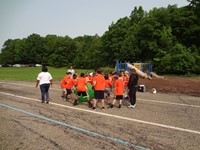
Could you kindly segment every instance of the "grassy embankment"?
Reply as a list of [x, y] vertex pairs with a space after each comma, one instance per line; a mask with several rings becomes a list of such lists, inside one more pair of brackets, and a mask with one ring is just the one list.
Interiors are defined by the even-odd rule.
[[[18, 67], [20, 68], [14, 67], [4, 67], [0, 68], [0, 80], [11, 80], [28, 81], [35, 81], [37, 77], [38, 73], [42, 72], [41, 71], [41, 67]], [[61, 80], [65, 75], [68, 69], [66, 68], [58, 68], [48, 67], [48, 72], [50, 72], [53, 77], [54, 80]], [[93, 69], [75, 69], [79, 75], [81, 72], [86, 73], [87, 71], [89, 72], [93, 72]]]

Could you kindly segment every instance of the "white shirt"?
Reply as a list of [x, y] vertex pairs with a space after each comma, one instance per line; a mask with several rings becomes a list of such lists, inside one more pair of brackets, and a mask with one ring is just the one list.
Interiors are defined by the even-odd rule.
[[67, 71], [72, 73], [72, 77], [74, 73], [75, 75], [75, 73], [74, 69], [70, 69]]
[[42, 84], [46, 84], [50, 83], [50, 80], [52, 80], [52, 77], [50, 73], [48, 72], [42, 72], [38, 74], [37, 80], [41, 81], [40, 82], [40, 86]]

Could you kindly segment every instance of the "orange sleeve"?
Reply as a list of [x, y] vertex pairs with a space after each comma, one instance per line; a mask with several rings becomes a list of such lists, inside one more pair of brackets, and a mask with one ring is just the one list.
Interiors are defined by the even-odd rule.
[[124, 84], [122, 80], [121, 79], [117, 79], [119, 80], [116, 80], [115, 85], [115, 94], [118, 95], [123, 95], [124, 91]]

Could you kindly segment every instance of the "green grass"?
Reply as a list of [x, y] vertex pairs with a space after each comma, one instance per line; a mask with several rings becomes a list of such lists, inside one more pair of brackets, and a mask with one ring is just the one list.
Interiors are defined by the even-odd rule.
[[[35, 81], [37, 77], [37, 76], [41, 71], [41, 67], [22, 67], [18, 68], [12, 67], [1, 67], [0, 70], [0, 80], [11, 80], [28, 81]], [[68, 69], [69, 68], [60, 68], [48, 67], [48, 72], [50, 72], [53, 78], [53, 80], [61, 80], [65, 75]], [[86, 73], [87, 71], [89, 72], [93, 72], [93, 69], [75, 69], [75, 72], [76, 70], [78, 74], [83, 73], [81, 72]]]

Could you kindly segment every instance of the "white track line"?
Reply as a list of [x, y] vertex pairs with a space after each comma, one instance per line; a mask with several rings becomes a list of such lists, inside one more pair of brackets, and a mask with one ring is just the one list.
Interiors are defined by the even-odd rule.
[[162, 101], [152, 100], [146, 99], [138, 98], [138, 100], [147, 102], [156, 103], [166, 104], [173, 105], [184, 106], [189, 107], [193, 107], [200, 108], [200, 106], [196, 105], [183, 104], [170, 102], [166, 102]]
[[[147, 99], [137, 98], [138, 100], [152, 103], [158, 103], [162, 104], [175, 105], [180, 106], [191, 107], [200, 108], [200, 106], [196, 105], [184, 104], [177, 103], [169, 102], [160, 101]], [[0, 82], [0, 83], [4, 84], [4, 83], [12, 85], [20, 86], [33, 87], [31, 88], [35, 87], [31, 85], [20, 84], [14, 83]], [[61, 91], [61, 89], [53, 88], [50, 89], [52, 90]]]
[[[68, 106], [52, 102], [49, 103], [52, 105], [58, 106], [62, 107], [76, 110], [81, 111], [92, 113], [104, 116], [111, 117], [119, 119], [131, 121], [140, 123], [154, 126], [161, 127], [169, 129], [177, 130], [178, 131], [182, 131], [195, 134], [199, 134], [200, 136], [200, 131], [193, 130], [181, 128], [173, 126], [166, 125], [157, 123], [150, 122], [136, 119], [134, 119], [126, 117], [119, 116], [105, 113], [99, 112], [94, 111], [80, 108]], [[31, 98], [26, 97], [12, 94], [3, 92], [0, 92], [2, 94], [9, 96], [11, 96], [19, 98], [26, 99], [34, 101], [39, 101], [39, 102], [42, 100]]]

